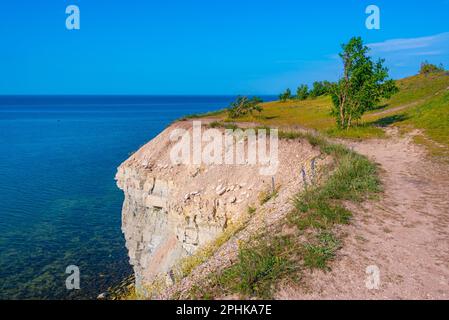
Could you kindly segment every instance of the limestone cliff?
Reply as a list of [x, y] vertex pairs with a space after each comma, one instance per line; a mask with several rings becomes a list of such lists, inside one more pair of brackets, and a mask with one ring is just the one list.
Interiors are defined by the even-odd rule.
[[174, 164], [169, 154], [175, 143], [169, 139], [174, 129], [182, 129], [192, 132], [192, 122], [185, 121], [173, 124], [134, 154], [118, 168], [117, 183], [125, 195], [122, 214], [122, 230], [124, 234], [131, 264], [134, 269], [137, 289], [143, 291], [144, 285], [152, 282], [156, 277], [163, 276], [169, 285], [173, 280], [172, 268], [181, 258], [193, 254], [201, 247], [217, 237], [250, 206], [256, 207], [261, 205], [260, 194], [272, 188], [273, 181], [280, 192], [280, 200], [284, 203], [312, 177], [311, 166], [320, 153], [304, 140], [279, 140], [279, 166], [273, 176], [260, 175], [260, 165], [190, 164]]

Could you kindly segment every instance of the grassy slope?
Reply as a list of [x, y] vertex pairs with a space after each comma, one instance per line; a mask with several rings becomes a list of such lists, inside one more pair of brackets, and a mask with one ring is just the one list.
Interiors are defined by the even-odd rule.
[[[420, 75], [402, 79], [397, 82], [400, 91], [390, 99], [381, 103], [379, 108], [368, 113], [362, 119], [359, 126], [346, 131], [336, 131], [335, 120], [330, 116], [331, 100], [328, 96], [315, 99], [309, 99], [304, 101], [272, 102], [265, 103], [263, 112], [259, 115], [241, 117], [235, 122], [257, 122], [262, 125], [294, 128], [298, 126], [314, 129], [331, 136], [349, 138], [360, 138], [383, 137], [383, 131], [378, 127], [393, 124], [404, 126], [410, 126], [424, 130], [429, 138], [449, 148], [449, 105], [448, 101], [449, 75], [442, 73], [425, 76]], [[226, 113], [222, 112], [213, 115], [226, 121]]]
[[[397, 125], [406, 130], [414, 128], [423, 129], [425, 136], [416, 136], [416, 142], [424, 144], [433, 155], [442, 156], [448, 156], [449, 148], [449, 74], [437, 74], [426, 76], [417, 76], [404, 79], [398, 82], [401, 91], [389, 100], [386, 109], [391, 111], [390, 113], [381, 115], [369, 114], [364, 118], [374, 124], [386, 125], [393, 124]], [[399, 110], [394, 110], [398, 106], [405, 106], [409, 107]]]
[[428, 138], [419, 136], [415, 137], [416, 142], [426, 145], [433, 155], [448, 157], [449, 155], [449, 90], [444, 91], [446, 92], [440, 94], [432, 100], [423, 103], [417, 107], [405, 113], [406, 120], [404, 122], [405, 125], [410, 124], [414, 127], [424, 129]]
[[414, 76], [402, 79], [397, 82], [400, 91], [390, 99], [387, 101], [388, 105], [388, 108], [394, 107], [410, 103], [419, 101], [419, 100], [432, 98], [436, 93], [444, 89], [447, 89], [449, 85], [449, 75], [442, 73], [437, 73], [425, 76], [421, 75]]

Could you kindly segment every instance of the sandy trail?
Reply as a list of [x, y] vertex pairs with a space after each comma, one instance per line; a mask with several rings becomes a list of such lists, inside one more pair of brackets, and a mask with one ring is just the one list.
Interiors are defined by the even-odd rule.
[[[304, 284], [294, 288], [285, 288], [278, 293], [277, 298], [284, 299], [449, 299], [449, 166], [433, 162], [428, 159], [423, 148], [413, 143], [412, 138], [417, 131], [401, 137], [394, 128], [387, 128], [388, 139], [345, 143], [356, 151], [379, 163], [382, 170], [381, 175], [385, 191], [380, 200], [367, 202], [353, 207], [354, 217], [351, 225], [342, 228], [347, 235], [338, 256], [332, 264], [332, 271], [326, 273], [321, 271], [305, 276]], [[369, 279], [375, 279], [365, 272], [368, 266], [377, 266], [380, 272], [378, 289], [368, 289], [365, 282]]]
[[415, 101], [415, 102], [395, 107], [389, 109], [383, 110], [369, 114], [369, 116], [379, 116], [386, 115], [407, 109], [417, 105], [423, 102], [425, 100], [421, 100], [419, 101]]

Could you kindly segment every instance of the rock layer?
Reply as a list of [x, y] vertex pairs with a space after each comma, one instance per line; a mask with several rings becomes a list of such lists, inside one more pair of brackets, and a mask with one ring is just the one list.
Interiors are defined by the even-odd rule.
[[116, 178], [118, 187], [124, 191], [125, 197], [122, 213], [122, 230], [124, 234], [131, 264], [134, 269], [137, 289], [144, 293], [145, 284], [149, 284], [157, 277], [163, 276], [169, 285], [173, 282], [171, 270], [180, 259], [192, 254], [202, 246], [218, 237], [228, 225], [239, 218], [240, 214], [247, 211], [249, 206], [256, 207], [260, 202], [259, 198], [261, 193], [270, 191], [274, 180], [276, 187], [289, 187], [296, 190], [303, 181], [301, 168], [305, 167], [311, 178], [310, 163], [320, 155], [318, 151], [302, 140], [286, 141], [279, 141], [279, 168], [273, 176], [260, 175], [260, 165], [208, 165], [174, 164], [170, 159], [170, 153], [175, 142], [170, 141], [170, 134], [176, 129], [192, 130], [192, 123], [185, 121], [173, 124], [154, 139], [140, 149], [119, 167]]

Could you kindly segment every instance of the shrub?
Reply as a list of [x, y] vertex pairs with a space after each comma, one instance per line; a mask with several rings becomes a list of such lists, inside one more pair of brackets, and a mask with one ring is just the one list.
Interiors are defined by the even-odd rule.
[[283, 102], [287, 102], [286, 101], [291, 99], [292, 95], [291, 96], [291, 91], [288, 87], [285, 92], [279, 95], [279, 100]]
[[435, 65], [428, 62], [429, 61], [424, 61], [421, 65], [419, 73], [422, 74], [426, 75], [432, 73], [440, 72], [444, 72], [445, 71], [443, 65], [441, 64], [438, 66]]
[[262, 106], [260, 105], [263, 101], [258, 97], [254, 97], [250, 99], [245, 96], [239, 96], [230, 106], [228, 109], [228, 114], [230, 118], [237, 118], [248, 114], [248, 113], [252, 115], [255, 110], [260, 114], [263, 110]]
[[297, 92], [296, 99], [300, 100], [304, 100], [308, 98], [309, 94], [309, 90], [307, 85], [302, 85], [297, 88]]
[[310, 96], [314, 98], [317, 97], [325, 95], [330, 93], [330, 89], [332, 85], [332, 83], [328, 81], [317, 81], [313, 83], [313, 86], [309, 93]]

